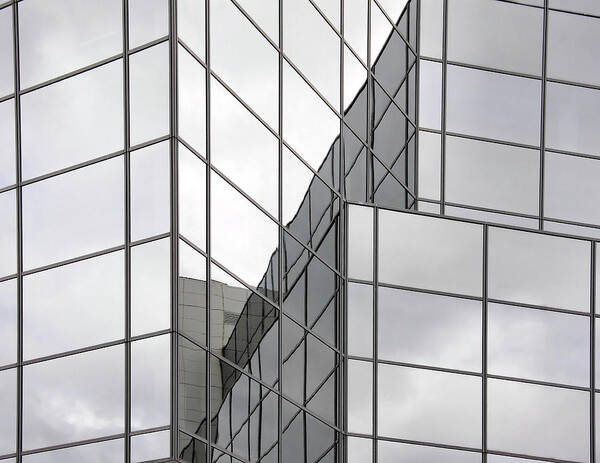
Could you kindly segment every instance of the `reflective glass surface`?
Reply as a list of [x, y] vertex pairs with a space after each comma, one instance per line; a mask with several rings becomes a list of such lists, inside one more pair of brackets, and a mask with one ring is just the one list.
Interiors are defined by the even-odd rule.
[[74, 463], [84, 461], [92, 463], [119, 463], [123, 461], [124, 445], [123, 439], [114, 439], [112, 440], [56, 450], [28, 455], [22, 457], [24, 463], [53, 463], [57, 462]]
[[16, 169], [15, 165], [16, 155], [15, 139], [14, 100], [12, 99], [0, 103], [0, 187], [2, 187], [14, 184], [16, 179]]
[[418, 174], [419, 196], [430, 199], [439, 199], [440, 195], [441, 161], [441, 138], [439, 134], [422, 131], [419, 134], [419, 157]]
[[16, 440], [17, 420], [16, 412], [17, 410], [17, 369], [6, 370], [0, 371], [0, 454], [9, 454], [15, 451]]
[[593, 89], [555, 83], [548, 83], [546, 91], [546, 145], [551, 148], [589, 154], [598, 155], [598, 147], [600, 143], [600, 135], [596, 129], [600, 121], [600, 91]]
[[369, 362], [365, 362], [350, 360], [348, 362], [348, 431], [353, 432], [370, 434], [372, 429], [372, 418], [373, 414], [372, 407], [372, 401], [373, 395], [372, 391], [373, 385], [373, 364]]
[[440, 129], [441, 121], [441, 106], [442, 84], [442, 68], [439, 63], [423, 60], [420, 61], [419, 98], [419, 126], [432, 129]]
[[205, 71], [204, 67], [181, 46], [178, 46], [178, 131], [180, 136], [196, 150], [200, 153], [204, 154], [206, 150], [206, 114]]
[[123, 41], [122, 36], [122, 5], [120, 0], [93, 0], [84, 4], [71, 0], [60, 0], [49, 2], [42, 0], [29, 0], [19, 5], [19, 34], [21, 87], [25, 88], [99, 61], [122, 52]]
[[134, 145], [169, 133], [169, 47], [167, 42], [161, 44], [134, 54], [130, 58], [129, 62], [130, 94], [130, 144]]
[[168, 0], [128, 0], [129, 14], [129, 45], [130, 49], [144, 44], [168, 34], [169, 8], [169, 4]]
[[481, 380], [475, 377], [381, 364], [378, 367], [378, 408], [387, 412], [378, 414], [378, 433], [383, 436], [473, 447], [479, 447], [481, 440]]
[[446, 199], [451, 202], [520, 213], [537, 214], [538, 209], [539, 177], [539, 151], [494, 143], [489, 143], [463, 138], [447, 136], [446, 141], [446, 168], [445, 177]]
[[[449, 60], [537, 75], [541, 75], [542, 57], [543, 21], [543, 10], [525, 7], [493, 0], [449, 0], [448, 5], [448, 56]], [[510, 24], [510, 34], [506, 29], [506, 24]]]
[[369, 285], [350, 283], [348, 285], [347, 321], [348, 325], [348, 354], [366, 357], [371, 357], [373, 348], [373, 288]]
[[163, 458], [168, 458], [170, 451], [170, 433], [167, 429], [167, 431], [137, 435], [131, 437], [131, 463], [155, 460]]
[[14, 92], [14, 60], [13, 35], [13, 11], [11, 6], [0, 10], [0, 97]]
[[[26, 276], [23, 280], [23, 351], [25, 359], [37, 358], [116, 340], [123, 338], [124, 330], [124, 253], [119, 251], [97, 257], [62, 266]], [[77, 329], [73, 329], [73, 321], [76, 322]]]
[[350, 277], [370, 281], [373, 277], [373, 219], [374, 209], [365, 207], [351, 206], [349, 209], [349, 242], [348, 247], [349, 251], [348, 260], [348, 272]]
[[447, 127], [448, 131], [489, 138], [510, 141], [532, 145], [539, 145], [540, 131], [540, 82], [536, 80], [456, 66], [448, 66], [447, 85]]
[[380, 287], [378, 301], [378, 355], [380, 359], [433, 366], [475, 371], [481, 371], [481, 326], [482, 310], [480, 301], [476, 301]]
[[4, 193], [0, 193], [0, 215], [4, 218], [0, 223], [0, 255], [0, 275], [4, 276], [16, 273], [17, 263], [17, 235], [16, 196], [15, 191], [11, 190]]
[[24, 264], [26, 269], [36, 267], [119, 245], [123, 242], [124, 219], [123, 215], [123, 161], [121, 157], [99, 163], [23, 187], [23, 242]]
[[131, 325], [132, 335], [137, 335], [169, 328], [171, 319], [170, 308], [171, 295], [170, 290], [170, 239], [162, 239], [149, 243], [136, 246], [131, 249]]
[[488, 282], [489, 296], [495, 299], [589, 312], [589, 290], [590, 254], [589, 243], [552, 236], [495, 228], [490, 228], [489, 233]]
[[170, 371], [171, 343], [169, 334], [137, 341], [131, 344], [131, 430], [145, 429], [169, 425], [170, 421]]
[[589, 453], [589, 396], [588, 392], [555, 388], [530, 384], [489, 379], [487, 387], [488, 395], [487, 417], [488, 427], [488, 447], [493, 450], [499, 449], [519, 454], [578, 461], [588, 461]]
[[380, 441], [378, 445], [378, 461], [381, 463], [394, 463], [400, 461], [414, 463], [420, 462], [425, 463], [476, 463], [481, 462], [481, 455], [478, 453], [453, 450], [431, 447], [421, 446], [392, 442]]
[[123, 346], [116, 346], [26, 366], [23, 373], [23, 449], [32, 449], [121, 433], [124, 425], [124, 353]]
[[442, 52], [443, 20], [443, 0], [422, 0], [420, 4], [421, 8], [420, 13], [421, 20], [420, 25], [420, 54], [435, 58], [441, 58]]
[[22, 144], [23, 174], [24, 178], [30, 178], [70, 166], [123, 149], [123, 101], [122, 62], [119, 60], [27, 94], [21, 98], [22, 116]]
[[481, 295], [482, 275], [482, 230], [480, 226], [411, 214], [383, 211], [379, 211], [379, 277], [381, 282], [405, 286], [475, 295]]
[[3, 365], [15, 363], [17, 359], [17, 283], [16, 279], [11, 279], [0, 283], [0, 365]]
[[498, 304], [488, 304], [488, 371], [493, 374], [581, 386], [587, 386], [589, 382], [589, 318], [579, 316]]

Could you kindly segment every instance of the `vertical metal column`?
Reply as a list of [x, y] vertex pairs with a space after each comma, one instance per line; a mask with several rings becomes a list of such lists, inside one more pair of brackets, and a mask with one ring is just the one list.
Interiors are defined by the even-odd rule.
[[544, 195], [544, 191], [545, 177], [544, 173], [545, 167], [545, 120], [547, 65], [548, 21], [548, 0], [544, 0], [543, 23], [542, 54], [542, 70], [541, 93], [540, 135], [540, 149], [539, 172], [539, 218], [538, 229], [543, 230], [544, 203], [543, 199]]

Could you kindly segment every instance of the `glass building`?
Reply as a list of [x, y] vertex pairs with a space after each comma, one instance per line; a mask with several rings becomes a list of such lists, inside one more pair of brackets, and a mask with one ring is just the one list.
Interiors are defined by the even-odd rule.
[[596, 463], [597, 457], [596, 321], [600, 211], [600, 1], [585, 0], [0, 0], [0, 463], [110, 462], [265, 463]]

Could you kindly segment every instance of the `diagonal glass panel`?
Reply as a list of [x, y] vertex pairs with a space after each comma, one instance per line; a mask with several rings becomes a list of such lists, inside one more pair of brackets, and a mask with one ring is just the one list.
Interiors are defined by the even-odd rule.
[[178, 39], [181, 39], [200, 59], [204, 59], [205, 55], [205, 0], [178, 0], [177, 7], [177, 31]]
[[122, 2], [118, 0], [93, 0], [83, 3], [72, 0], [57, 0], [50, 2], [43, 0], [30, 0], [19, 4], [19, 35], [21, 87], [25, 88], [123, 52], [122, 25]]
[[364, 63], [367, 63], [367, 47], [368, 25], [368, 0], [356, 0], [349, 2], [345, 2], [344, 7], [344, 39], [357, 54]]
[[[328, 100], [335, 108], [339, 108], [340, 62], [340, 39], [308, 0], [284, 0], [283, 11], [284, 52], [299, 69]], [[305, 36], [307, 30], [310, 30], [310, 41]]]
[[264, 274], [272, 255], [276, 251], [278, 244], [278, 238], [277, 225], [218, 175], [212, 172], [211, 177], [211, 213], [212, 257], [224, 265], [250, 285], [254, 286], [259, 284]]
[[[119, 251], [25, 276], [23, 280], [23, 355], [26, 360], [117, 340], [124, 338], [124, 302], [125, 298], [124, 279], [124, 251]], [[73, 329], [74, 320], [77, 328]]]
[[214, 166], [246, 192], [274, 216], [278, 216], [278, 140], [217, 81], [212, 78], [211, 83], [211, 160]]
[[340, 123], [337, 117], [288, 64], [284, 64], [283, 77], [283, 137], [315, 170], [319, 169], [331, 146], [340, 131]]
[[23, 177], [27, 179], [70, 166], [123, 149], [123, 84], [122, 77], [123, 67], [121, 59], [111, 63], [24, 95], [21, 99], [22, 117], [22, 147]]
[[221, 1], [211, 4], [211, 68], [272, 127], [276, 129], [278, 122], [278, 56], [275, 50], [258, 31], [230, 1]]
[[275, 43], [278, 43], [279, 25], [279, 2], [250, 0], [236, 0], [252, 18], [269, 36]]

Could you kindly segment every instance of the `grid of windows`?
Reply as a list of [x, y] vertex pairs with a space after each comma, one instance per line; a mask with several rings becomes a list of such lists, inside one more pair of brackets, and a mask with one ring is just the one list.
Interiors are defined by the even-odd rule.
[[420, 210], [490, 222], [597, 238], [600, 222], [595, 206], [599, 199], [595, 172], [597, 168], [600, 85], [597, 42], [600, 37], [600, 18], [596, 2], [575, 1], [421, 0], [420, 81], [418, 191]]
[[373, 461], [483, 461], [530, 461], [591, 462], [597, 458], [595, 439], [598, 420], [595, 410], [597, 363], [597, 318], [595, 305], [597, 249], [594, 241], [468, 221], [349, 204], [349, 226], [375, 237], [366, 241], [350, 237], [349, 252], [350, 259], [348, 297], [348, 430], [349, 462], [371, 461], [369, 455], [377, 455]]

